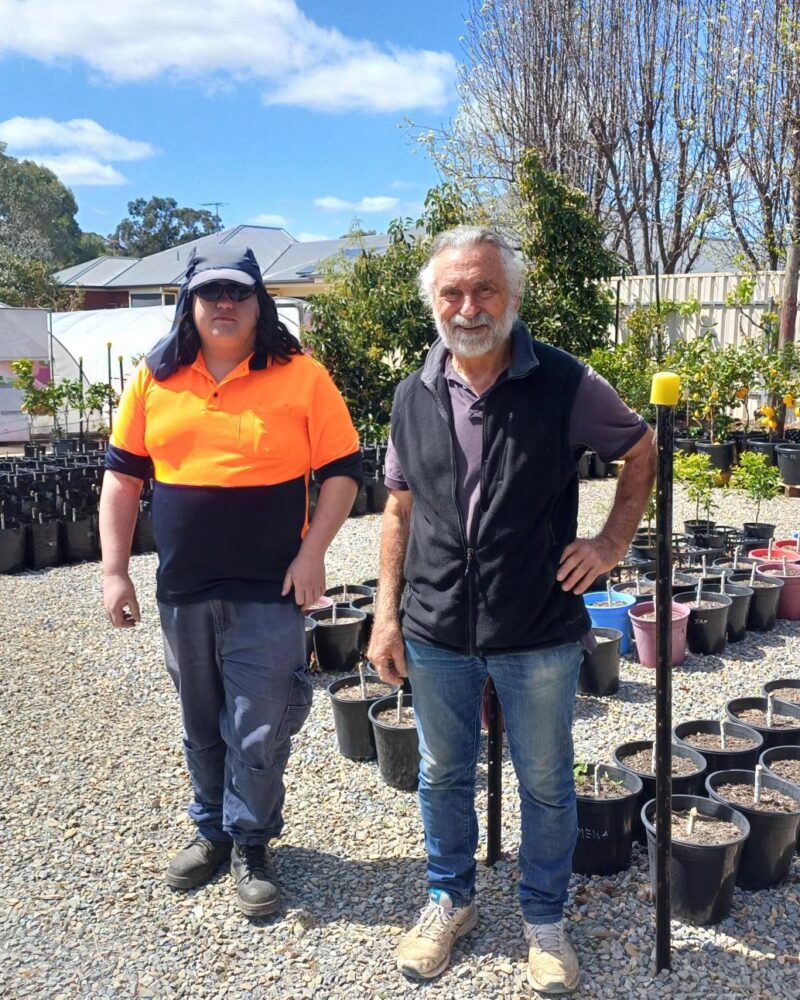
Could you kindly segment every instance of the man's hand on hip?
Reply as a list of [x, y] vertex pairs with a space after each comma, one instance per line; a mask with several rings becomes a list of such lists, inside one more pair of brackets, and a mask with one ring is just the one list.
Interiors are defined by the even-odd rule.
[[304, 610], [316, 603], [323, 594], [325, 589], [325, 571], [324, 556], [317, 555], [306, 547], [302, 547], [288, 568], [283, 582], [282, 596], [287, 596], [293, 587], [296, 603]]
[[618, 545], [608, 538], [601, 535], [591, 539], [577, 539], [568, 545], [564, 550], [556, 577], [565, 591], [573, 591], [579, 595], [584, 593], [599, 575], [612, 569], [621, 558]]
[[103, 580], [103, 603], [109, 621], [116, 627], [132, 627], [139, 621], [141, 616], [134, 586], [128, 573], [105, 573]]
[[367, 658], [377, 671], [382, 681], [392, 684], [400, 684], [407, 675], [404, 644], [400, 626], [397, 622], [387, 623], [376, 622], [372, 632], [370, 644], [367, 653]]

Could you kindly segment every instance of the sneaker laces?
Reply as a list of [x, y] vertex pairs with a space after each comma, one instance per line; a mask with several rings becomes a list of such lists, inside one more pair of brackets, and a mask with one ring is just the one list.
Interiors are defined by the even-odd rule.
[[552, 954], [558, 958], [562, 958], [564, 935], [562, 923], [531, 924], [526, 921], [525, 926], [525, 937], [528, 943], [534, 942], [542, 951]]
[[420, 920], [417, 927], [417, 933], [419, 937], [436, 940], [452, 918], [454, 911], [454, 907], [446, 907], [440, 903], [432, 900], [420, 911]]

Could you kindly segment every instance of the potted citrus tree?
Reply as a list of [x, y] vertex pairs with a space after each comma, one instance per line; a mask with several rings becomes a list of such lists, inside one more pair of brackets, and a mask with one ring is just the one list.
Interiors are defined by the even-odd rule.
[[742, 452], [737, 466], [733, 469], [729, 485], [731, 489], [746, 494], [755, 505], [755, 516], [753, 522], [744, 522], [743, 526], [747, 537], [769, 539], [774, 536], [775, 524], [759, 522], [761, 503], [779, 496], [781, 489], [780, 474], [776, 466], [769, 464], [768, 456], [754, 451]]

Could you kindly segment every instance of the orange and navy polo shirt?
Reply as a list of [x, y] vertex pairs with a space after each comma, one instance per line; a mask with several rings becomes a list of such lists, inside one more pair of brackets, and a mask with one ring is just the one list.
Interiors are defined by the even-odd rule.
[[278, 600], [287, 567], [296, 555], [307, 529], [308, 483], [311, 469], [319, 481], [342, 475], [361, 481], [362, 469], [358, 437], [342, 397], [325, 368], [306, 354], [293, 355], [285, 364], [272, 363], [261, 369], [249, 367], [252, 354], [216, 384], [199, 351], [195, 361], [158, 382], [142, 361], [123, 394], [106, 457], [106, 469], [144, 479], [153, 476], [152, 519], [158, 553], [157, 598], [173, 605], [216, 599], [267, 601]]

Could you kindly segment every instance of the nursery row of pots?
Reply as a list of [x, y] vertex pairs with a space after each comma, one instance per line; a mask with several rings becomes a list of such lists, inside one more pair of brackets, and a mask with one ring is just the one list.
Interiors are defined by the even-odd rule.
[[[695, 924], [716, 923], [730, 912], [734, 885], [753, 890], [774, 885], [787, 878], [798, 842], [800, 821], [800, 680], [779, 679], [764, 686], [767, 697], [734, 699], [727, 703], [724, 720], [697, 720], [681, 723], [673, 729], [672, 762], [672, 880], [674, 916]], [[655, 763], [651, 739], [625, 743], [614, 751], [614, 765], [585, 766], [576, 777], [579, 836], [573, 859], [573, 870], [585, 874], [610, 874], [628, 867], [633, 840], [648, 844], [652, 878], [655, 859]], [[793, 700], [768, 699], [768, 691], [786, 692]], [[696, 810], [695, 821], [688, 823], [688, 812]], [[768, 726], [764, 717], [768, 710], [773, 712]]]
[[777, 465], [784, 483], [788, 485], [800, 485], [800, 442], [787, 438], [770, 440], [765, 433], [755, 432], [746, 436], [741, 432], [733, 438], [719, 442], [681, 436], [676, 432], [675, 447], [687, 454], [697, 452], [707, 454], [712, 466], [724, 473], [730, 471], [743, 450], [747, 450], [766, 455], [770, 464]]

